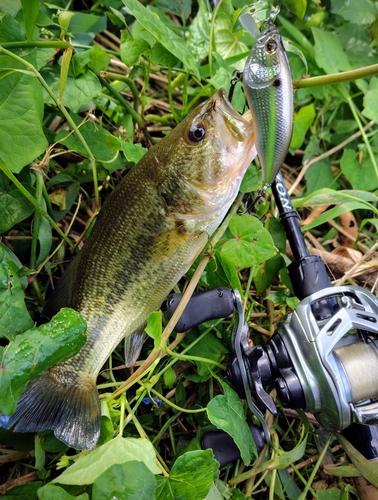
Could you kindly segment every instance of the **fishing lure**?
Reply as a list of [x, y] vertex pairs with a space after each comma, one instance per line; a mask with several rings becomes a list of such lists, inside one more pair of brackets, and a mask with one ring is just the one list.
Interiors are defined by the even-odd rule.
[[269, 186], [273, 181], [285, 158], [288, 151], [291, 139], [293, 126], [293, 89], [291, 72], [289, 62], [278, 30], [271, 20], [274, 11], [266, 22], [267, 26], [254, 45], [247, 59], [243, 72], [243, 82], [249, 106], [252, 114], [254, 131], [256, 139], [256, 147], [261, 165], [264, 183]]

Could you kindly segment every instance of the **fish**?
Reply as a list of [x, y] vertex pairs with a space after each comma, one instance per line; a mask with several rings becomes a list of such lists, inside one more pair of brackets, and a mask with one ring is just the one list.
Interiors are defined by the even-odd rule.
[[294, 102], [292, 78], [290, 66], [279, 32], [274, 24], [270, 23], [254, 44], [244, 66], [242, 78], [248, 104], [250, 108], [253, 122], [257, 153], [260, 161], [264, 183], [270, 185], [274, 180], [288, 152], [292, 135]]
[[223, 219], [237, 195], [243, 175], [256, 154], [252, 124], [244, 119], [232, 106], [227, 98], [225, 91], [221, 89], [195, 109], [165, 137], [149, 149], [145, 155], [123, 178], [112, 193], [107, 197], [100, 211], [93, 229], [85, 244], [64, 273], [47, 302], [43, 312], [49, 318], [63, 307], [70, 307], [80, 312], [87, 324], [87, 340], [80, 352], [67, 361], [54, 366], [44, 374], [32, 379], [26, 387], [6, 427], [18, 432], [33, 432], [51, 428], [57, 438], [70, 447], [80, 450], [94, 448], [99, 438], [101, 417], [99, 398], [96, 383], [98, 372], [124, 337], [127, 345], [126, 364], [131, 365], [139, 355], [143, 340], [143, 331], [149, 314], [158, 309], [171, 290], [188, 270]]

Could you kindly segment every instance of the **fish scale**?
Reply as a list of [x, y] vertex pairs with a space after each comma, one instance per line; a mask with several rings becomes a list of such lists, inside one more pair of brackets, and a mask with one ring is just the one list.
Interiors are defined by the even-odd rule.
[[54, 366], [45, 374], [34, 378], [27, 386], [18, 403], [16, 412], [6, 426], [18, 432], [33, 432], [51, 428], [57, 437], [69, 446], [78, 449], [92, 449], [96, 444], [99, 436], [101, 417], [96, 378], [106, 360], [122, 339], [126, 339], [126, 364], [131, 365], [137, 357], [143, 342], [143, 329], [150, 313], [157, 309], [178, 281], [187, 271], [223, 219], [236, 196], [244, 173], [256, 154], [252, 125], [233, 109], [227, 98], [224, 90], [220, 90], [210, 99], [199, 106], [169, 134], [149, 150], [137, 165], [126, 175], [104, 203], [90, 236], [63, 276], [45, 306], [44, 313], [49, 318], [63, 307], [71, 307], [79, 311], [87, 323], [87, 342], [76, 356], [65, 362]]

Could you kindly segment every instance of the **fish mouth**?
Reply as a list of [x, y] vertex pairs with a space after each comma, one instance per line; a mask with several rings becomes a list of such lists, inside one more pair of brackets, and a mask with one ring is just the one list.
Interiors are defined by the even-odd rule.
[[253, 140], [254, 136], [252, 123], [244, 119], [242, 115], [234, 108], [230, 102], [224, 89], [220, 89], [214, 96], [213, 103], [215, 114], [219, 113], [219, 121], [223, 121], [225, 127], [221, 127], [223, 130], [222, 136], [227, 143], [231, 135], [239, 142], [243, 142]]

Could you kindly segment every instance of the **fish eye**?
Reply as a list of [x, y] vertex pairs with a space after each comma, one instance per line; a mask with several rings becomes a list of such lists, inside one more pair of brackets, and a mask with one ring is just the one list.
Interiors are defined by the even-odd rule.
[[277, 45], [275, 41], [271, 40], [269, 40], [266, 44], [266, 49], [268, 53], [273, 53], [277, 49]]
[[188, 135], [189, 140], [197, 143], [203, 140], [206, 134], [206, 130], [205, 126], [201, 123], [194, 123], [189, 130]]

